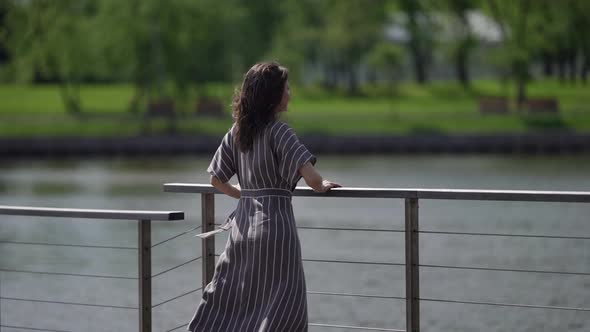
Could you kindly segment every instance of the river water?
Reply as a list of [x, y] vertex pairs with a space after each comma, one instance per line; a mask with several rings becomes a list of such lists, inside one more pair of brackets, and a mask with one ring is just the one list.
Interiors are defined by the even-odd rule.
[[[137, 307], [137, 282], [133, 280], [10, 272], [5, 270], [43, 271], [76, 274], [135, 277], [137, 273], [136, 250], [15, 244], [5, 242], [28, 242], [128, 247], [137, 246], [137, 224], [132, 221], [77, 220], [0, 216], [0, 255], [1, 325], [70, 331], [137, 331], [137, 311], [126, 307]], [[0, 205], [14, 205], [80, 208], [178, 210], [187, 211], [187, 220], [180, 222], [154, 222], [152, 239], [155, 244], [200, 224], [200, 200], [197, 195], [164, 193], [161, 184], [169, 182], [207, 183], [209, 176], [205, 172], [210, 157], [161, 158], [152, 158], [1, 162], [0, 168]], [[471, 301], [590, 309], [590, 276], [431, 267], [420, 268], [420, 297], [431, 301], [421, 301], [422, 331], [590, 331], [590, 311], [580, 311], [451, 303], [431, 300]], [[590, 191], [590, 156], [411, 156], [320, 156], [317, 166], [324, 177], [352, 187], [560, 190]], [[590, 273], [590, 240], [422, 233], [420, 237], [420, 264], [434, 265]], [[590, 237], [590, 204], [563, 203], [420, 200], [420, 229], [431, 231]], [[320, 226], [358, 228], [404, 229], [404, 201], [397, 199], [296, 198], [292, 199], [299, 226]], [[404, 263], [404, 233], [299, 229], [305, 259]], [[363, 294], [404, 297], [404, 266], [306, 262], [304, 262], [308, 291]], [[405, 329], [405, 305], [404, 300], [309, 294], [309, 321], [313, 323]], [[158, 304], [200, 287], [200, 262], [193, 262], [153, 278], [153, 304]], [[200, 255], [200, 240], [191, 232], [153, 248], [153, 274], [179, 265]], [[195, 292], [155, 307], [153, 311], [153, 331], [166, 331], [189, 321], [199, 300], [200, 292]], [[236, 200], [216, 196], [216, 219], [219, 223], [234, 207]], [[14, 298], [119, 306], [124, 308], [98, 307], [19, 301]], [[217, 236], [217, 254], [223, 250], [226, 235]], [[315, 326], [310, 331], [346, 331]], [[2, 326], [1, 332], [23, 331]]]

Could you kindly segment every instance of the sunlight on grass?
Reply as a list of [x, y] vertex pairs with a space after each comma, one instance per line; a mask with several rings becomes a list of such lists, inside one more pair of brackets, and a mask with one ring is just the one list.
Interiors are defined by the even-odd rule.
[[[544, 80], [531, 83], [528, 88], [529, 97], [555, 97], [559, 99], [560, 118], [539, 121], [527, 119], [515, 114], [501, 115], [481, 115], [478, 110], [478, 96], [513, 96], [513, 87], [494, 80], [477, 80], [469, 90], [454, 81], [435, 81], [425, 86], [404, 82], [393, 87], [363, 86], [360, 95], [349, 97], [342, 91], [327, 91], [317, 87], [292, 87], [292, 98], [286, 118], [298, 132], [314, 134], [341, 134], [468, 133], [483, 133], [524, 132], [543, 129], [566, 129], [582, 132], [590, 131], [590, 111], [586, 111], [590, 102], [590, 88], [582, 85], [563, 85], [554, 80]], [[80, 90], [83, 112], [96, 116], [77, 119], [65, 113], [58, 85], [0, 85], [0, 136], [131, 136], [145, 133], [145, 124], [141, 116], [130, 114], [128, 108], [134, 94], [134, 86], [127, 84], [112, 85], [83, 85]], [[186, 97], [176, 102], [177, 110], [183, 117], [175, 123], [173, 130], [182, 134], [197, 134], [218, 135], [224, 132], [231, 123], [230, 109], [231, 97], [235, 87], [230, 84], [210, 84], [199, 89], [191, 89]], [[196, 95], [214, 96], [220, 99], [227, 114], [222, 120], [194, 116]], [[164, 120], [156, 120], [151, 130], [156, 133], [170, 133], [170, 125]]]

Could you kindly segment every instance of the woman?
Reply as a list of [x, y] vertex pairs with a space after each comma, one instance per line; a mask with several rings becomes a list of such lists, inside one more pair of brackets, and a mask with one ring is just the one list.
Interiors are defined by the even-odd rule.
[[[236, 91], [233, 106], [234, 124], [224, 137], [208, 169], [211, 176], [211, 184], [221, 192], [239, 200], [237, 207], [226, 223], [231, 232], [224, 251], [219, 257], [212, 280], [203, 291], [202, 299], [188, 327], [190, 331], [208, 332], [259, 331], [278, 332], [307, 331], [307, 312], [306, 289], [299, 242], [291, 202], [291, 194], [301, 176], [315, 192], [325, 192], [340, 185], [323, 179], [313, 166], [317, 160], [299, 140], [291, 128], [285, 123], [277, 120], [279, 114], [286, 111], [290, 96], [287, 69], [273, 62], [257, 63], [246, 73], [241, 88]], [[238, 178], [239, 186], [232, 186], [227, 182], [236, 173]]]

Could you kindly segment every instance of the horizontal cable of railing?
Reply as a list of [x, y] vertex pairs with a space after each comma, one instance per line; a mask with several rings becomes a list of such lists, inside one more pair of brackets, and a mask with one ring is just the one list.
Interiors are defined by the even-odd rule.
[[507, 303], [493, 302], [473, 301], [459, 300], [443, 299], [429, 298], [422, 298], [421, 296], [420, 301], [433, 302], [451, 303], [462, 304], [466, 304], [483, 305], [505, 307], [518, 307], [523, 308], [544, 309], [558, 310], [569, 311], [579, 311], [590, 312], [590, 308], [576, 307], [549, 306], [538, 305], [524, 304]]
[[[405, 231], [404, 230], [390, 229], [367, 228], [356, 228], [334, 227], [324, 227], [302, 226], [296, 226], [297, 229], [308, 229], [312, 230], [333, 231], [348, 231], [371, 232], [385, 232], [400, 233], [404, 233]], [[216, 227], [217, 226], [223, 225], [220, 223], [215, 223]]]
[[372, 265], [391, 266], [405, 266], [405, 263], [383, 262], [362, 261], [340, 260], [316, 259], [311, 259], [303, 258], [305, 259], [301, 259], [305, 262], [317, 262], [326, 263], [347, 264]]
[[157, 307], [175, 300], [185, 296], [189, 295], [198, 291], [202, 290], [202, 287], [198, 287], [200, 288], [197, 288], [179, 295], [169, 299], [161, 302], [152, 306], [152, 309]]
[[490, 271], [509, 272], [533, 273], [546, 274], [569, 275], [590, 276], [590, 273], [586, 272], [579, 272], [557, 271], [542, 270], [520, 269], [496, 268], [479, 267], [459, 266], [440, 265], [430, 264], [419, 264], [420, 267], [437, 268], [451, 269], [472, 270]]
[[184, 219], [184, 213], [177, 211], [145, 211], [123, 210], [107, 210], [85, 209], [71, 209], [40, 207], [14, 206], [0, 206], [0, 215], [28, 216], [47, 217], [78, 218], [114, 220], [140, 220], [163, 221], [180, 220]]
[[539, 234], [517, 234], [495, 233], [469, 232], [457, 232], [439, 231], [435, 231], [421, 230], [417, 233], [430, 234], [457, 235], [483, 236], [506, 237], [512, 237], [535, 238], [562, 239], [583, 240], [590, 240], [590, 237], [574, 236], [545, 235]]
[[[415, 188], [336, 188], [324, 193], [316, 193], [311, 188], [305, 187], [297, 187], [293, 193], [294, 196], [313, 197], [384, 198], [411, 198], [434, 199], [457, 200], [486, 200], [509, 201], [567, 202], [590, 202], [590, 192], [574, 191], [536, 191], [514, 190], [490, 190], [468, 189], [437, 189]], [[209, 184], [168, 183], [164, 185], [164, 191], [168, 192], [183, 193], [221, 193]]]
[[0, 272], [16, 273], [31, 274], [45, 275], [66, 276], [74, 277], [95, 278], [113, 279], [130, 280], [136, 280], [139, 278], [135, 277], [121, 276], [105, 275], [83, 274], [67, 273], [59, 272], [37, 271], [24, 270], [10, 269], [0, 269]]
[[[458, 269], [463, 270], [476, 270], [487, 271], [510, 272], [533, 273], [547, 274], [568, 275], [590, 276], [590, 272], [555, 271], [545, 270], [521, 269], [497, 268], [466, 266], [446, 265], [426, 264], [419, 264], [420, 267], [433, 268]], [[360, 261], [342, 260], [316, 259], [311, 259], [303, 258], [302, 261], [307, 262], [327, 263], [346, 264], [371, 265], [390, 266], [405, 266], [405, 263], [383, 262]], [[220, 254], [215, 254], [216, 258], [220, 256]]]
[[170, 332], [178, 330], [182, 328], [186, 328], [187, 327], [189, 323], [188, 322], [183, 324], [172, 328], [172, 329], [167, 330], [164, 332]]
[[67, 247], [85, 248], [96, 249], [103, 249], [126, 250], [137, 250], [137, 247], [119, 246], [104, 246], [96, 245], [74, 244], [51, 243], [41, 242], [37, 242], [15, 241], [0, 241], [0, 244], [19, 245], [31, 245], [44, 246]]
[[[362, 261], [340, 260], [317, 259], [311, 259], [303, 258], [302, 261], [305, 262], [331, 263], [340, 264], [349, 264], [370, 265], [393, 266], [405, 266], [405, 263], [383, 262]], [[217, 253], [216, 252], [215, 257], [219, 257], [221, 255]]]
[[[315, 323], [308, 323], [309, 326], [314, 326], [328, 328], [334, 328], [352, 330], [378, 331], [397, 332], [406, 332], [406, 330], [400, 329], [383, 328], [375, 327], [350, 326], [344, 325], [327, 324]], [[180, 325], [173, 328], [165, 331], [166, 332], [170, 332], [175, 331], [188, 326], [188, 322], [184, 324]]]
[[378, 295], [365, 294], [345, 293], [326, 292], [320, 291], [307, 291], [307, 294], [316, 295], [336, 296], [347, 297], [373, 298], [386, 299], [393, 299], [404, 300], [407, 298], [403, 297], [396, 296]]
[[5, 297], [0, 297], [1, 300], [10, 301], [18, 301], [23, 302], [40, 303], [55, 304], [66, 305], [79, 306], [98, 307], [102, 308], [123, 309], [130, 309], [137, 310], [139, 307], [124, 306], [114, 305], [103, 304], [81, 303], [75, 302], [57, 301], [49, 300], [33, 299], [27, 298]]
[[404, 230], [390, 229], [365, 228], [356, 228], [334, 227], [323, 227], [303, 226], [297, 226], [298, 229], [302, 229], [323, 230], [331, 230], [350, 231], [371, 232], [390, 232], [401, 233], [405, 232]]
[[406, 332], [406, 330], [386, 328], [370, 327], [353, 326], [341, 325], [328, 324], [314, 323], [310, 323], [307, 325], [312, 326], [322, 327], [329, 328], [335, 328], [353, 330], [358, 330], [379, 331], [400, 332]]
[[168, 242], [180, 237], [193, 231], [197, 230], [201, 228], [201, 226], [197, 226], [190, 229], [174, 236], [161, 241], [156, 243], [157, 244], [153, 244], [152, 247], [153, 248]]
[[43, 328], [27, 327], [23, 326], [7, 325], [0, 325], [0, 328], [5, 328], [21, 330], [39, 331], [50, 332], [72, 332], [70, 331], [63, 330], [49, 329]]
[[181, 267], [186, 265], [192, 262], [194, 262], [202, 258], [202, 256], [197, 256], [199, 257], [194, 258], [180, 264], [168, 269], [162, 271], [156, 274], [152, 275], [152, 278], [155, 278], [166, 273], [174, 270]]

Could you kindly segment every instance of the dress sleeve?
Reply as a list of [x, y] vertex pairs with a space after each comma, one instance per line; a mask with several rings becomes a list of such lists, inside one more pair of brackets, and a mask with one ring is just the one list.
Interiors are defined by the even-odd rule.
[[274, 151], [277, 157], [280, 176], [291, 185], [295, 186], [302, 176], [300, 175], [299, 170], [302, 166], [308, 162], [311, 162], [314, 166], [316, 162], [316, 158], [299, 140], [293, 129], [289, 127], [286, 123], [279, 122], [274, 129], [273, 142], [274, 140]]
[[223, 138], [222, 141], [214, 155], [210, 164], [207, 169], [207, 172], [212, 175], [219, 179], [223, 183], [229, 181], [232, 176], [236, 173], [235, 169], [234, 154], [233, 152], [234, 144], [230, 129]]

